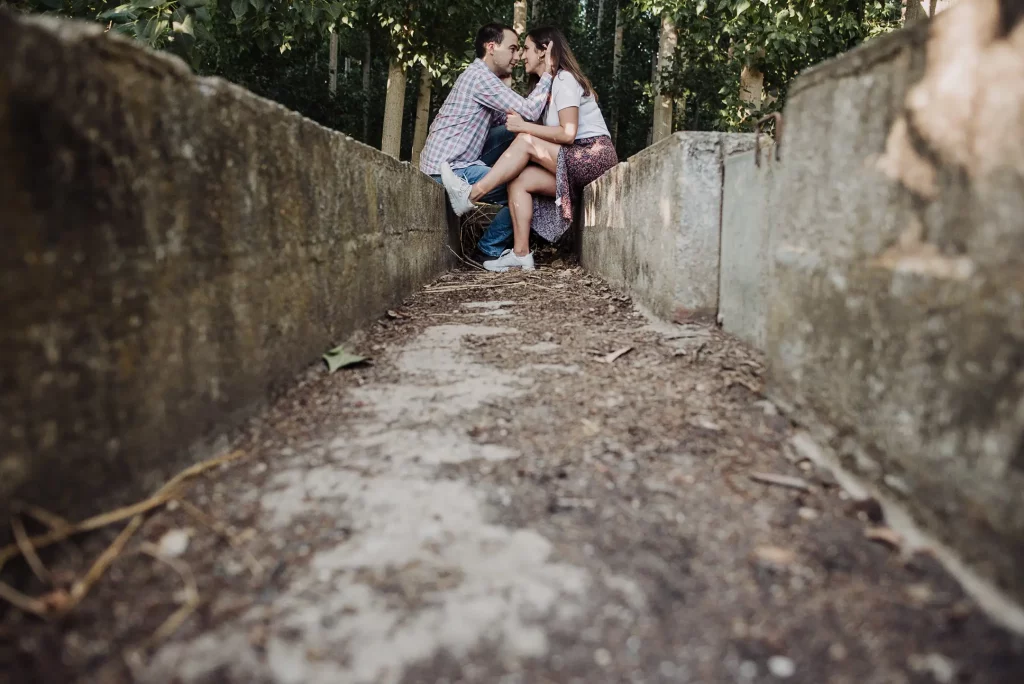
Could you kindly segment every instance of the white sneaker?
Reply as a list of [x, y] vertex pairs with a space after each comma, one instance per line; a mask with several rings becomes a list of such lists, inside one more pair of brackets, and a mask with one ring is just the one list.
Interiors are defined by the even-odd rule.
[[447, 191], [450, 203], [456, 215], [461, 216], [472, 210], [476, 206], [469, 199], [472, 187], [468, 182], [455, 174], [447, 162], [442, 162], [440, 168], [440, 173], [443, 184]]
[[521, 257], [516, 255], [512, 249], [507, 249], [502, 252], [501, 256], [494, 260], [485, 261], [483, 265], [486, 270], [496, 272], [505, 272], [511, 269], [518, 268], [525, 271], [533, 270], [535, 269], [533, 256], [531, 252], [526, 255]]

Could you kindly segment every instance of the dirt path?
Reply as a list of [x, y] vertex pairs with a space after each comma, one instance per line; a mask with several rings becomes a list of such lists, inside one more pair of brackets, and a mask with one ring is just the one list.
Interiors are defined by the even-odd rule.
[[[68, 622], [52, 626], [10, 611], [0, 621], [0, 677], [12, 682], [269, 682], [314, 684], [696, 682], [916, 683], [1024, 681], [1024, 643], [989, 624], [931, 558], [920, 554], [908, 559], [886, 545], [865, 539], [869, 511], [857, 511], [828, 476], [799, 461], [790, 443], [794, 427], [760, 396], [762, 365], [758, 355], [715, 330], [651, 324], [630, 302], [579, 270], [544, 270], [531, 274], [451, 273], [355, 340], [355, 350], [373, 357], [373, 365], [311, 374], [254, 423], [237, 446], [248, 456], [195, 485], [184, 504], [151, 517], [139, 537], [173, 554], [177, 570], [193, 577], [202, 604], [173, 635], [147, 650], [137, 650], [181, 604], [183, 579], [174, 568], [141, 554], [126, 553]], [[75, 572], [116, 532], [110, 529], [62, 550], [50, 561], [58, 571]], [[755, 482], [753, 472], [803, 478], [805, 490]]]

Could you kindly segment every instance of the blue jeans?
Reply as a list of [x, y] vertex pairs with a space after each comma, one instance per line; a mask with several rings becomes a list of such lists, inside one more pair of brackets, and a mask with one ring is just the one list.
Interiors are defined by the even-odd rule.
[[[481, 198], [484, 203], [503, 205], [478, 242], [477, 248], [483, 255], [494, 258], [500, 256], [503, 250], [511, 248], [513, 244], [513, 228], [508, 204], [507, 189], [505, 185], [501, 185]], [[509, 146], [516, 136], [502, 125], [491, 128], [480, 157], [481, 163], [461, 169], [454, 170], [455, 174], [472, 185], [485, 176], [493, 165]], [[431, 177], [438, 183], [442, 182], [438, 174]]]

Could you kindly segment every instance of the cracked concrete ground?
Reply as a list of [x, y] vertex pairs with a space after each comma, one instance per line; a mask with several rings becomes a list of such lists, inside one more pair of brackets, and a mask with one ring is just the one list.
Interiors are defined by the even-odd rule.
[[[532, 274], [451, 273], [349, 343], [373, 362], [328, 375], [319, 367], [252, 423], [234, 445], [247, 456], [194, 485], [183, 503], [152, 515], [137, 538], [171, 557], [164, 563], [128, 550], [70, 619], [50, 625], [9, 610], [0, 620], [0, 679], [13, 682], [464, 683], [731, 682], [883, 683], [1024, 682], [1024, 641], [994, 626], [927, 553], [902, 553], [897, 538], [868, 539], [865, 531], [885, 528], [875, 509], [846, 500], [833, 479], [800, 457], [792, 442], [796, 429], [762, 394], [760, 356], [716, 329], [656, 324], [620, 295], [578, 269], [544, 269]], [[58, 574], [74, 575], [117, 533], [106, 529], [46, 558]], [[193, 577], [201, 602], [172, 636], [149, 639], [181, 605], [186, 578]], [[755, 482], [755, 473], [800, 478], [796, 488]]]

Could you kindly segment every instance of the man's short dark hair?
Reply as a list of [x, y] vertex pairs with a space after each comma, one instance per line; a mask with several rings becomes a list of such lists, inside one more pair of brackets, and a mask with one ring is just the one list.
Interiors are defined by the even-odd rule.
[[503, 42], [505, 30], [512, 31], [518, 38], [518, 33], [510, 26], [499, 23], [490, 23], [483, 26], [478, 30], [474, 44], [477, 58], [483, 58], [486, 44], [492, 42], [498, 43], [499, 45]]

